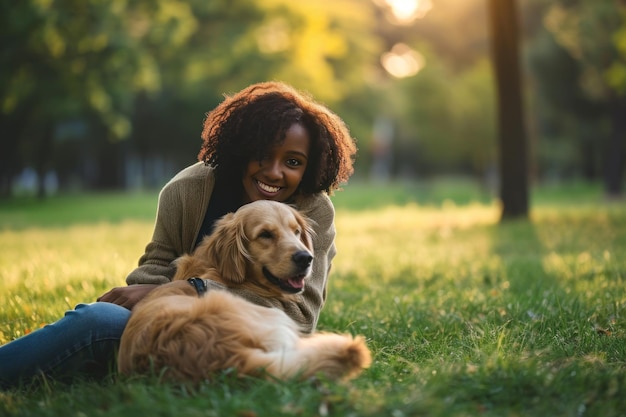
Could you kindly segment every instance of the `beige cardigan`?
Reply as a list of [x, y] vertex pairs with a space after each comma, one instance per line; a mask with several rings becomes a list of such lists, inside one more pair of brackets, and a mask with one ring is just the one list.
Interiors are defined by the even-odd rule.
[[[166, 184], [160, 192], [155, 225], [151, 242], [146, 246], [145, 253], [139, 260], [139, 266], [126, 277], [127, 284], [162, 284], [170, 281], [176, 271], [171, 262], [181, 255], [192, 252], [204, 217], [215, 182], [212, 168], [205, 166], [203, 162], [198, 162], [180, 172]], [[258, 305], [281, 308], [307, 332], [315, 330], [320, 312], [325, 302], [327, 281], [332, 261], [336, 253], [335, 245], [334, 208], [328, 196], [324, 193], [297, 197], [294, 205], [314, 222], [314, 249], [313, 276], [307, 283], [303, 293], [296, 302], [282, 302], [272, 299], [267, 299], [245, 290], [230, 290], [235, 293]], [[209, 281], [209, 289], [226, 289], [221, 284]]]

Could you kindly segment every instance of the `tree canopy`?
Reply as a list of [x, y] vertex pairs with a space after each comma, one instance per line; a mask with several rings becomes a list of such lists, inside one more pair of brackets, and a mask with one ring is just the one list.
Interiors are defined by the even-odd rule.
[[[62, 187], [108, 187], [157, 186], [196, 157], [202, 118], [227, 94], [256, 81], [281, 80], [309, 92], [343, 117], [359, 143], [356, 176], [370, 176], [384, 147], [388, 175], [418, 177], [449, 173], [468, 175], [489, 183], [498, 175], [498, 149], [496, 129], [497, 101], [487, 28], [487, 0], [422, 2], [423, 8], [405, 21], [391, 18], [390, 0], [322, 0], [309, 2], [282, 0], [166, 0], [155, 2], [144, 0], [25, 0], [17, 2], [0, 1], [0, 136], [0, 194], [8, 195], [16, 177], [26, 166], [35, 169], [41, 178], [53, 170]], [[623, 126], [619, 123], [626, 83], [626, 5], [612, 0], [532, 0], [520, 3], [524, 102], [530, 142], [530, 175], [535, 180], [579, 177], [597, 180], [606, 166], [614, 167], [604, 180], [622, 178]], [[410, 71], [392, 75], [383, 58], [409, 61]], [[388, 140], [382, 148], [378, 136], [382, 133]], [[619, 192], [622, 185], [614, 180], [612, 191]]]

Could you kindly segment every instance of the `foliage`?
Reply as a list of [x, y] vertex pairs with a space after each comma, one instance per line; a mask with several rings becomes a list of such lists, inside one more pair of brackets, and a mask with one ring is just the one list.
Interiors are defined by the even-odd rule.
[[568, 176], [574, 173], [593, 180], [604, 174], [607, 193], [619, 195], [624, 170], [623, 147], [624, 124], [622, 114], [626, 105], [621, 76], [625, 62], [620, 43], [622, 28], [626, 23], [626, 16], [623, 4], [611, 0], [593, 1], [558, 1], [534, 0], [528, 10], [527, 19], [530, 25], [528, 55], [532, 78], [537, 87], [534, 91], [532, 105], [541, 140], [537, 146], [539, 158], [539, 174]]
[[550, 6], [545, 16], [545, 24], [548, 29], [555, 34], [557, 41], [577, 60], [581, 63], [582, 69], [580, 83], [585, 92], [594, 99], [606, 99], [612, 90], [623, 91], [626, 87], [626, 76], [623, 75], [626, 70], [626, 56], [623, 49], [619, 47], [624, 25], [626, 25], [626, 6], [618, 2], [610, 0], [595, 1], [583, 0], [575, 3], [567, 2], [557, 2]]
[[[198, 148], [197, 140], [204, 113], [215, 106], [223, 94], [236, 91], [251, 83], [271, 79], [280, 79], [310, 92], [319, 100], [332, 104], [355, 94], [363, 84], [364, 76], [380, 48], [367, 29], [373, 25], [370, 5], [364, 8], [358, 0], [299, 2], [280, 0], [260, 2], [249, 0], [207, 2], [195, 0], [169, 0], [158, 3], [120, 0], [109, 2], [93, 0], [73, 2], [27, 0], [14, 7], [3, 1], [2, 26], [3, 52], [0, 56], [0, 66], [11, 69], [0, 76], [0, 126], [5, 134], [14, 136], [20, 143], [19, 148], [2, 142], [2, 153], [10, 172], [0, 171], [3, 186], [24, 165], [36, 167], [41, 176], [49, 169], [59, 170], [63, 184], [71, 174], [89, 179], [88, 172], [65, 172], [63, 158], [54, 151], [74, 151], [73, 160], [96, 159], [94, 172], [101, 177], [91, 183], [123, 186], [116, 164], [124, 166], [135, 153], [143, 157], [173, 153], [175, 157], [165, 159], [180, 166], [193, 160]], [[109, 142], [128, 138], [132, 144], [122, 147]], [[363, 115], [354, 114], [356, 124]]]
[[[187, 38], [193, 22], [188, 9], [179, 7], [178, 1], [159, 2], [157, 8], [140, 1], [129, 4], [125, 1], [103, 2], [98, 1], [58, 2], [32, 0], [4, 8], [3, 20], [6, 25], [2, 57], [3, 67], [12, 69], [0, 78], [2, 95], [2, 113], [10, 114], [31, 103], [37, 103], [37, 120], [54, 122], [92, 112], [98, 115], [114, 138], [126, 138], [130, 133], [129, 113], [135, 91], [155, 91], [160, 87], [158, 71], [155, 67], [155, 57], [141, 39], [146, 37], [166, 48], [176, 48]], [[164, 23], [151, 32], [147, 20]]]
[[626, 7], [623, 6], [619, 12], [622, 17], [622, 22], [620, 28], [614, 33], [613, 40], [620, 59], [612, 63], [606, 73], [607, 83], [618, 91], [622, 95], [626, 94]]
[[[567, 188], [535, 189], [536, 207], [530, 222], [512, 222], [496, 225], [499, 211], [493, 202], [478, 194], [456, 202], [444, 198], [468, 189], [468, 184], [447, 182], [412, 188], [399, 184], [378, 187], [353, 184], [334, 197], [337, 207], [338, 255], [334, 263], [328, 301], [321, 315], [320, 328], [364, 334], [376, 358], [373, 366], [355, 381], [345, 384], [322, 381], [263, 382], [254, 379], [236, 380], [227, 373], [193, 391], [161, 382], [156, 378], [123, 378], [63, 385], [52, 382], [25, 390], [0, 393], [0, 414], [11, 416], [108, 415], [208, 415], [271, 416], [294, 415], [423, 415], [436, 416], [487, 415], [620, 415], [624, 407], [625, 313], [624, 259], [620, 255], [626, 246], [626, 212], [623, 206], [603, 203], [600, 188], [578, 184]], [[14, 230], [7, 215], [18, 212], [20, 207], [0, 205], [0, 277], [0, 320], [3, 342], [54, 319], [73, 304], [94, 298], [112, 285], [122, 285], [125, 273], [132, 268], [150, 234], [154, 203], [149, 195], [134, 201], [133, 218], [107, 223], [99, 214], [76, 225], [64, 219], [54, 222], [55, 213], [83, 212], [74, 203], [91, 199], [83, 195], [82, 200], [58, 198], [54, 214], [48, 206], [30, 207], [22, 220], [31, 227]], [[375, 197], [384, 193], [399, 204], [384, 205]], [[94, 196], [97, 206], [107, 199]], [[43, 211], [51, 223], [45, 227]]]
[[[394, 127], [393, 174], [399, 176], [459, 173], [483, 177], [490, 175], [495, 161], [493, 74], [490, 70], [485, 0], [438, 0], [424, 17], [404, 26], [391, 23], [379, 6], [386, 2], [365, 0], [321, 0], [317, 1], [259, 0], [164, 0], [156, 3], [144, 0], [64, 0], [0, 1], [0, 118], [0, 197], [9, 195], [16, 176], [26, 167], [34, 168], [42, 179], [48, 170], [57, 173], [61, 188], [106, 188], [159, 187], [178, 170], [194, 161], [200, 144], [199, 133], [204, 114], [215, 106], [223, 96], [258, 80], [281, 79], [309, 92], [343, 117], [358, 141], [357, 176], [367, 176], [374, 155], [373, 128], [379, 116], [391, 120]], [[522, 3], [528, 83], [529, 131], [535, 135], [532, 148], [537, 178], [579, 176], [597, 179], [605, 162], [601, 157], [611, 129], [606, 117], [611, 105], [601, 95], [624, 90], [625, 16], [620, 2], [534, 0]], [[393, 79], [380, 65], [380, 55], [400, 41], [425, 56], [426, 67], [409, 79]]]
[[[492, 73], [488, 60], [487, 35], [485, 17], [486, 5], [481, 1], [459, 2], [452, 0], [439, 0], [425, 17], [408, 26], [396, 26], [382, 20], [378, 29], [390, 46], [397, 42], [403, 42], [424, 56], [425, 66], [415, 77], [396, 80], [381, 80], [377, 92], [379, 96], [377, 112], [394, 121], [396, 130], [394, 161], [396, 174], [429, 175], [454, 172], [461, 172], [481, 178], [495, 163], [495, 102]], [[368, 156], [362, 154], [360, 162]]]

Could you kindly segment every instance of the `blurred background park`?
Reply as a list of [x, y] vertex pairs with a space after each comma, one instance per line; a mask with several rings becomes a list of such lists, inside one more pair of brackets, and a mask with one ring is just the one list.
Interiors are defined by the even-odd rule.
[[[493, 62], [494, 38], [508, 36], [489, 30], [489, 9], [499, 0], [108, 0], [2, 0], [0, 8], [0, 137], [0, 195], [4, 198], [20, 195], [45, 195], [76, 191], [158, 189], [179, 170], [197, 160], [203, 116], [222, 100], [223, 94], [235, 92], [255, 81], [280, 80], [306, 91], [341, 115], [358, 141], [355, 182], [425, 181], [442, 177], [464, 178], [497, 196], [502, 167], [499, 163], [498, 134], [499, 103]], [[518, 36], [524, 148], [524, 166], [529, 186], [584, 181], [599, 186], [611, 197], [621, 196], [626, 135], [626, 2], [622, 0], [526, 0], [514, 2], [518, 12], [511, 24]]]

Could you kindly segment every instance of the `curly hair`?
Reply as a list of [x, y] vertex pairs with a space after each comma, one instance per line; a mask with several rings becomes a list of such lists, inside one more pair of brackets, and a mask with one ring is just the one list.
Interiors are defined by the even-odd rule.
[[270, 149], [283, 141], [287, 130], [295, 123], [301, 123], [307, 131], [311, 142], [306, 170], [297, 192], [308, 194], [324, 191], [330, 194], [352, 175], [354, 158], [356, 153], [356, 144], [343, 120], [326, 107], [316, 102], [309, 96], [281, 82], [265, 82], [252, 85], [231, 96], [225, 95], [225, 100], [205, 116], [201, 138], [203, 142], [197, 159], [213, 167], [217, 178], [226, 180], [240, 178], [247, 164], [254, 159], [261, 160]]

